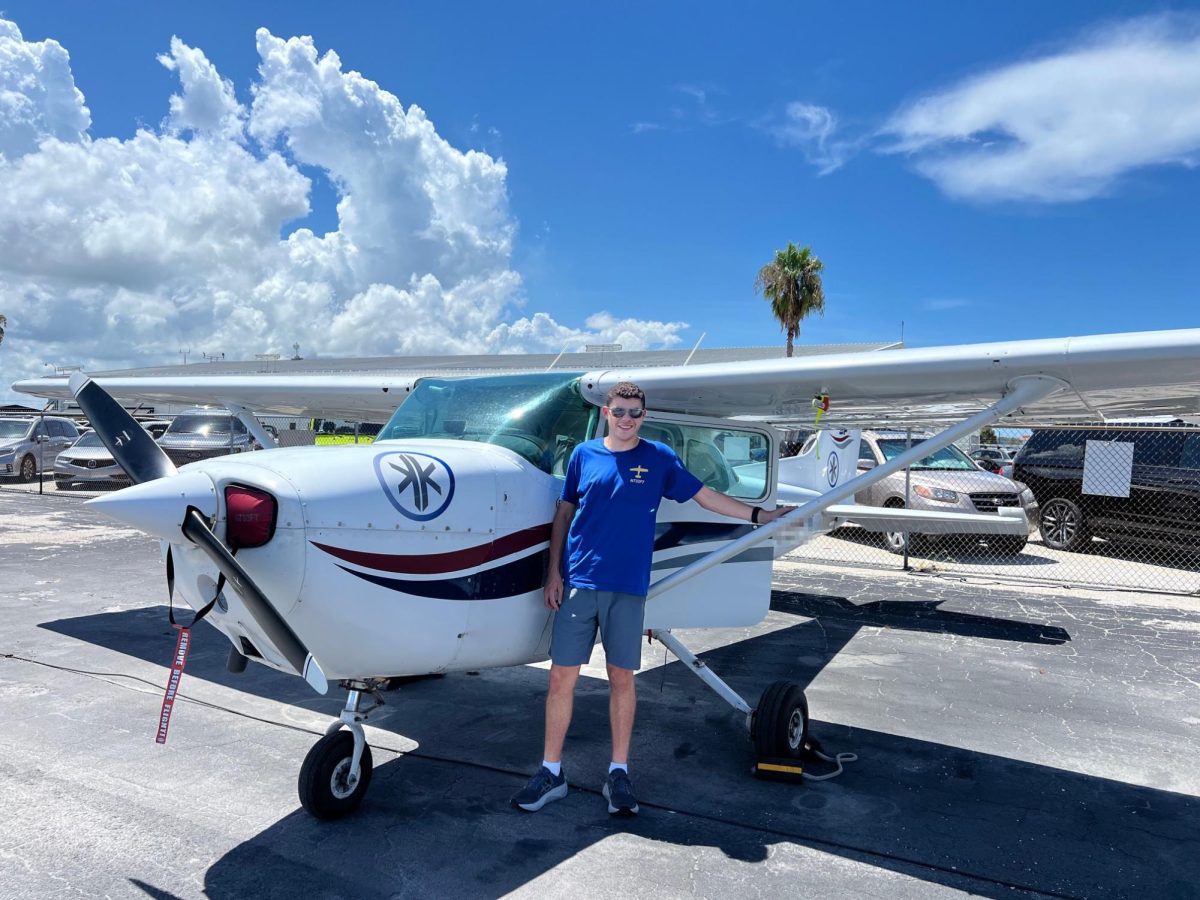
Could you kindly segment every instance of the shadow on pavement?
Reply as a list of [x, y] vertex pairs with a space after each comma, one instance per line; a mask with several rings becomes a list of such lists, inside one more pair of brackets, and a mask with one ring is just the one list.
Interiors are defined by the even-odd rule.
[[[528, 884], [581, 854], [633, 854], [630, 843], [606, 840], [623, 832], [672, 846], [715, 848], [732, 860], [763, 864], [776, 844], [794, 844], [989, 897], [1012, 897], [1014, 888], [1074, 897], [1191, 897], [1200, 878], [1200, 845], [1190, 824], [1200, 817], [1198, 798], [887, 733], [814, 720], [812, 733], [832, 750], [853, 749], [860, 761], [834, 782], [799, 785], [759, 782], [747, 775], [752, 753], [739, 717], [677, 662], [645, 673], [639, 681], [639, 721], [632, 755], [643, 813], [634, 821], [609, 819], [597, 791], [608, 761], [607, 686], [597, 679], [582, 678], [565, 766], [574, 788], [568, 798], [532, 816], [515, 812], [506, 803], [539, 759], [545, 672], [524, 666], [413, 684], [388, 696], [390, 718], [371, 721], [417, 740], [421, 750], [386, 762], [379, 754], [371, 791], [356, 817], [336, 823], [319, 823], [298, 810], [231, 851], [206, 871], [205, 892], [214, 897], [318, 895], [383, 896], [496, 896]], [[1070, 640], [1066, 631], [1050, 625], [941, 611], [936, 602], [884, 600], [856, 605], [840, 597], [776, 591], [772, 608], [797, 623], [702, 654], [710, 666], [752, 702], [766, 685], [781, 677], [807, 685], [864, 625], [1052, 646]], [[49, 630], [163, 664], [173, 647], [162, 606], [44, 623]], [[334, 714], [338, 700], [314, 697], [300, 680], [258, 668], [241, 677], [224, 672], [226, 642], [207, 630], [195, 644], [187, 675]], [[651, 844], [638, 844], [650, 856], [627, 861], [645, 870], [659, 892], [669, 887], [671, 859], [657, 866]]]

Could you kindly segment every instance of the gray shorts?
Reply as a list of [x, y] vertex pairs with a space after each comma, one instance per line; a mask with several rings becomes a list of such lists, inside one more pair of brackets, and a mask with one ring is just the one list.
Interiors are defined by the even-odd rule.
[[570, 588], [554, 619], [551, 646], [551, 659], [554, 664], [562, 666], [577, 666], [588, 662], [599, 629], [608, 664], [634, 671], [639, 669], [646, 597], [626, 593], [578, 588]]

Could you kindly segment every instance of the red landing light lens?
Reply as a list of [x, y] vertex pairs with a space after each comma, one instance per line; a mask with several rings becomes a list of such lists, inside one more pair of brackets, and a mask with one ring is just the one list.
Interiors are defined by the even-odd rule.
[[227, 512], [227, 543], [231, 549], [244, 548], [248, 549], [262, 546], [270, 541], [276, 528], [277, 506], [275, 498], [265, 491], [238, 485], [230, 485], [225, 488], [225, 497]]

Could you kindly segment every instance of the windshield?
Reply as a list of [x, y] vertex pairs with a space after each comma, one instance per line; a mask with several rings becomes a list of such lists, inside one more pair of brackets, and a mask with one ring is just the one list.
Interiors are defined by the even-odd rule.
[[177, 416], [167, 430], [167, 434], [197, 434], [205, 436], [210, 436], [220, 434], [229, 435], [231, 418], [227, 415], [207, 414], [188, 414]]
[[30, 426], [30, 422], [22, 420], [0, 420], [0, 439], [11, 439], [24, 437], [28, 431]]
[[85, 434], [76, 441], [73, 446], [77, 448], [84, 448], [103, 447], [104, 445], [97, 432], [92, 431]]
[[[978, 466], [953, 444], [925, 457], [910, 467], [911, 469], [942, 470], [978, 470]], [[903, 437], [893, 439], [878, 439], [877, 443], [886, 460], [890, 460], [906, 450], [907, 444]], [[924, 441], [914, 440], [912, 446], [917, 448]]]
[[408, 438], [436, 438], [484, 442], [506, 447], [548, 473], [562, 475], [574, 445], [590, 437], [598, 411], [580, 396], [577, 373], [554, 372], [523, 375], [508, 375], [461, 379], [421, 379], [379, 434], [377, 440]]

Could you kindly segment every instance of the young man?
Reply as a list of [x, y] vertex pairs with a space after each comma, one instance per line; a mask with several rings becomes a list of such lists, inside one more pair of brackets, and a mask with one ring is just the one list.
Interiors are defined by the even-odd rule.
[[[638, 438], [645, 412], [645, 394], [635, 383], [623, 382], [609, 390], [602, 413], [609, 427], [606, 438], [582, 443], [573, 451], [551, 532], [548, 575], [544, 590], [546, 606], [556, 611], [553, 627], [542, 768], [510, 801], [516, 807], [531, 812], [567, 795], [568, 788], [560, 758], [572, 713], [574, 692], [581, 665], [590, 658], [598, 627], [603, 642], [609, 679], [612, 759], [603, 792], [610, 814], [636, 815], [638, 807], [628, 772], [628, 754], [636, 707], [634, 676], [640, 665], [645, 603], [649, 584], [657, 510], [664, 496], [680, 503], [695, 499], [703, 509], [763, 525], [786, 513], [788, 508], [766, 511], [707, 488], [686, 469], [676, 453], [664, 444]], [[563, 576], [564, 542], [566, 546], [566, 585]]]

